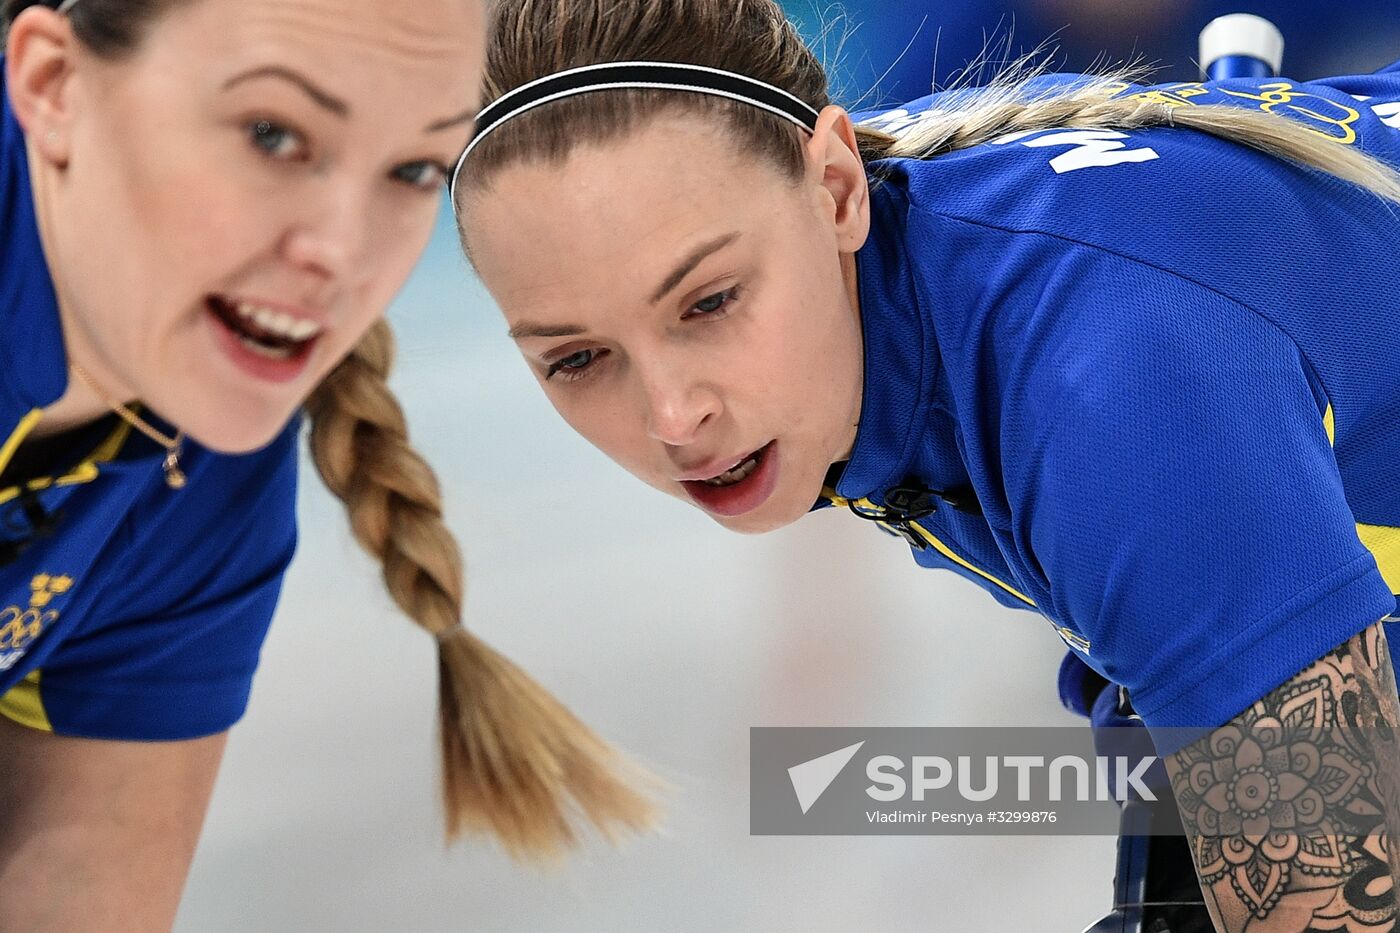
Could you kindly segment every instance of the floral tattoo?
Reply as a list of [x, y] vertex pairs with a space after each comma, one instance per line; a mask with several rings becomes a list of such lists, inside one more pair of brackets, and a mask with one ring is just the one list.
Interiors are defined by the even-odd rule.
[[1210, 913], [1221, 933], [1397, 933], [1394, 841], [1400, 821], [1400, 748], [1397, 744], [1400, 704], [1383, 631], [1378, 624], [1340, 646], [1209, 735], [1165, 760]]

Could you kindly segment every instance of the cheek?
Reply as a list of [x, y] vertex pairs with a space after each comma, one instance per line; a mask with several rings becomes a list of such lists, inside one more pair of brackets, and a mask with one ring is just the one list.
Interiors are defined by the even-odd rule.
[[89, 173], [107, 181], [102, 200], [115, 211], [114, 224], [104, 225], [110, 234], [118, 231], [131, 245], [142, 244], [160, 267], [178, 276], [185, 270], [204, 267], [211, 256], [224, 252], [226, 241], [238, 239], [249, 215], [258, 213], [245, 201], [241, 203], [231, 176], [239, 172], [238, 166], [227, 166], [227, 153], [213, 152], [213, 130], [194, 122], [190, 115], [177, 116], [180, 106], [165, 108], [122, 109], [101, 125], [92, 151], [82, 154], [101, 164], [90, 166]]
[[109, 221], [89, 231], [85, 237], [94, 268], [84, 273], [92, 299], [106, 301], [106, 294], [124, 295], [134, 318], [152, 323], [158, 318], [173, 320], [183, 316], [209, 291], [218, 289], [255, 257], [266, 253], [277, 241], [272, 211], [259, 209], [233, 181], [214, 172], [194, 176], [184, 167], [132, 166], [115, 175], [116, 188], [94, 192], [93, 207], [106, 207]]
[[852, 312], [839, 297], [807, 288], [793, 289], [793, 299], [753, 345], [767, 348], [764, 358], [757, 362], [753, 369], [763, 376], [753, 383], [779, 422], [774, 429], [787, 428], [828, 446], [850, 430], [858, 415], [863, 362], [861, 336]]
[[[219, 221], [236, 217], [236, 211], [221, 211], [219, 200], [174, 178], [167, 184], [110, 193], [109, 197], [92, 199], [93, 210], [107, 209], [108, 222], [83, 232], [75, 246], [79, 254], [68, 280], [76, 300], [75, 307], [96, 318], [91, 339], [109, 360], [126, 359], [141, 370], [157, 371], [167, 364], [173, 350], [170, 340], [183, 340], [199, 333], [203, 325], [202, 299], [248, 257], [234, 223]], [[150, 196], [142, 201], [142, 190], [149, 190]]]
[[789, 292], [778, 313], [772, 315], [764, 330], [763, 339], [754, 343], [767, 348], [767, 371], [771, 374], [766, 381], [771, 391], [782, 392], [790, 397], [813, 399], [830, 395], [848, 369], [845, 363], [852, 335], [850, 327], [833, 305], [832, 296], [806, 287], [798, 287]]
[[811, 405], [815, 428], [824, 439], [835, 440], [849, 432], [858, 419], [863, 367], [863, 353], [860, 333], [852, 320], [837, 309], [833, 314], [830, 324], [808, 350], [814, 380], [811, 386]]
[[552, 404], [569, 427], [620, 466], [647, 482], [652, 474], [651, 459], [655, 451], [655, 442], [648, 438], [641, 416], [625, 402], [615, 386], [593, 386], [584, 392], [571, 391], [567, 386], [556, 388], [541, 380]]
[[[406, 204], [401, 200], [378, 207], [367, 221], [369, 241], [364, 251], [364, 262], [352, 273], [357, 317], [372, 319], [387, 309], [388, 304], [403, 286], [415, 268], [432, 235], [437, 217], [437, 200], [424, 197], [423, 202]], [[405, 196], [416, 198], [420, 196], [414, 193]]]
[[547, 396], [556, 410], [571, 429], [601, 450], [613, 457], [626, 445], [628, 432], [626, 419], [613, 407], [605, 401], [601, 393], [593, 392], [586, 395], [572, 390], [568, 387], [556, 388], [542, 380]]

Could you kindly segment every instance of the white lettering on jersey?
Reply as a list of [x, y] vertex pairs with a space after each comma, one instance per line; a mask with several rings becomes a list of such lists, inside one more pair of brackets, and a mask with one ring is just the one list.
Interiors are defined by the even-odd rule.
[[992, 141], [996, 145], [1019, 141], [1026, 147], [1040, 147], [1066, 145], [1076, 147], [1052, 159], [1049, 164], [1057, 174], [1093, 167], [1107, 167], [1124, 163], [1139, 163], [1161, 158], [1152, 148], [1128, 149], [1119, 141], [1130, 138], [1125, 133], [1109, 130], [1082, 129], [1057, 131], [1028, 140], [1024, 138], [1040, 131], [1024, 131], [1006, 135]]
[[896, 136], [900, 135], [902, 131], [917, 123], [920, 115], [911, 115], [909, 111], [904, 109], [895, 109], [864, 121], [860, 124]]
[[[1400, 102], [1391, 102], [1374, 105], [1371, 108], [1384, 125], [1400, 130]], [[1369, 101], [1372, 97], [1364, 95], [1349, 95], [1358, 101], [1363, 102]]]
[[1392, 128], [1400, 129], [1400, 102], [1393, 102], [1372, 106], [1373, 110], [1381, 120], [1383, 124]]
[[912, 113], [905, 109], [896, 109], [862, 121], [861, 126], [872, 128], [896, 137], [903, 137], [922, 124], [931, 122], [946, 117], [946, 110], [933, 109]]

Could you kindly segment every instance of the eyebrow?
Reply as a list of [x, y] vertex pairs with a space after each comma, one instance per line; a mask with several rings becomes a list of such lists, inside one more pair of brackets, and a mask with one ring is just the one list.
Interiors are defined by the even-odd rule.
[[[654, 305], [658, 303], [683, 282], [686, 277], [706, 258], [737, 240], [741, 234], [736, 231], [702, 244], [693, 251], [668, 275], [650, 301]], [[529, 338], [551, 338], [583, 335], [587, 330], [577, 325], [544, 325], [524, 323], [509, 330], [509, 337], [514, 340]]]
[[688, 275], [702, 262], [712, 254], [729, 245], [739, 238], [740, 232], [732, 232], [700, 245], [680, 263], [663, 281], [651, 299], [651, 304], [655, 305], [661, 301], [672, 291], [681, 284]]
[[575, 325], [539, 325], [527, 323], [513, 328], [509, 331], [509, 337], [514, 340], [525, 338], [535, 338], [573, 336], [577, 336], [587, 332], [582, 328]]
[[431, 123], [427, 126], [426, 131], [431, 133], [453, 128], [460, 125], [470, 123], [476, 119], [478, 112], [475, 108], [470, 108], [454, 116]]
[[[351, 109], [346, 102], [321, 88], [308, 78], [291, 68], [277, 65], [267, 65], [251, 69], [227, 80], [223, 86], [225, 90], [252, 79], [266, 77], [280, 78], [297, 86], [320, 107], [340, 117], [348, 117]], [[438, 132], [471, 122], [477, 117], [477, 109], [471, 108], [455, 115], [430, 123], [426, 128], [426, 132]]]
[[295, 85], [305, 92], [317, 105], [338, 116], [345, 117], [349, 115], [350, 109], [347, 103], [320, 88], [310, 80], [293, 69], [276, 65], [268, 65], [251, 69], [227, 80], [223, 86], [225, 90], [249, 80], [262, 77], [278, 77]]

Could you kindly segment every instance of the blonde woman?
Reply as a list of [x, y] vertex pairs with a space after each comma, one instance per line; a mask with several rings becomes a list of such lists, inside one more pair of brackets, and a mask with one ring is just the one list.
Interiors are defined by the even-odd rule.
[[1007, 605], [1035, 611], [1072, 650], [1070, 686], [1129, 700], [1165, 755], [1210, 914], [1218, 930], [1395, 929], [1400, 708], [1384, 628], [1400, 591], [1400, 325], [1400, 220], [1400, 70], [1311, 82], [1259, 79], [1144, 87], [1113, 78], [1058, 76], [949, 93], [858, 121], [828, 99], [823, 71], [770, 0], [502, 0], [489, 35], [487, 107], [459, 167], [454, 195], [466, 248], [549, 399], [573, 427], [640, 479], [740, 532], [768, 532], [821, 507], [838, 507], [907, 541], [918, 564], [959, 573]]
[[0, 313], [5, 331], [0, 391], [0, 930], [160, 930], [170, 925], [230, 725], [240, 717], [295, 537], [294, 486], [301, 405], [308, 407], [316, 466], [347, 507], [355, 535], [383, 564], [387, 588], [410, 617], [440, 641], [448, 828], [493, 828], [514, 851], [549, 851], [568, 841], [571, 786], [585, 812], [606, 823], [636, 804], [599, 766], [606, 750], [551, 699], [461, 627], [462, 572], [432, 472], [407, 443], [403, 416], [385, 384], [392, 350], [383, 310], [412, 268], [433, 227], [448, 169], [468, 138], [479, 93], [483, 12], [475, 0], [66, 0], [62, 5], [4, 0], [6, 35], [0, 141]]

